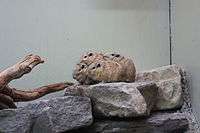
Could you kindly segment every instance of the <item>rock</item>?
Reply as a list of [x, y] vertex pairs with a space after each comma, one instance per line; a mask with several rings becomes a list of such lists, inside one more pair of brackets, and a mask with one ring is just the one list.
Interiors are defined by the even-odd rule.
[[88, 128], [77, 131], [70, 132], [73, 133], [80, 133], [84, 132], [91, 133], [181, 133], [185, 132], [188, 128], [188, 121], [184, 113], [157, 113], [152, 115], [148, 118], [145, 118], [141, 119], [124, 121], [108, 120], [97, 120], [93, 125]]
[[[50, 101], [45, 104], [47, 104], [47, 106], [46, 110], [42, 114], [37, 117], [35, 124], [33, 128], [33, 132], [38, 133], [42, 133], [46, 132], [50, 133], [50, 132], [54, 133], [67, 131], [78, 128], [91, 125], [93, 121], [90, 98], [77, 96], [75, 97], [67, 97], [57, 98]], [[35, 105], [42, 105], [46, 103], [39, 102]]]
[[[36, 101], [36, 102], [28, 104], [27, 106], [13, 110], [10, 114], [10, 110], [4, 110], [0, 111], [1, 116], [0, 123], [6, 123], [4, 124], [0, 124], [0, 131], [4, 132], [17, 131], [15, 132], [20, 131], [20, 133], [26, 132], [39, 133], [55, 133], [67, 131], [91, 125], [93, 121], [91, 103], [90, 99], [86, 97], [74, 96], [69, 96], [65, 97], [62, 97], [45, 100]], [[5, 114], [7, 115], [2, 115]]]
[[3, 133], [29, 133], [31, 128], [31, 118], [32, 118], [30, 113], [19, 109], [20, 110], [16, 109], [4, 109], [6, 110], [1, 110], [0, 113], [0, 132]]
[[181, 107], [183, 103], [182, 92], [182, 87], [181, 78], [182, 78], [180, 73], [182, 70], [182, 68], [176, 65], [169, 65], [171, 66], [166, 66], [151, 70], [138, 73], [136, 78], [136, 82], [142, 82], [151, 81], [156, 83], [158, 87], [158, 97], [157, 102], [155, 108], [155, 110], [161, 110], [172, 109]]
[[[188, 129], [188, 125], [189, 125], [187, 117], [187, 115], [183, 113], [156, 113], [158, 114], [154, 114], [149, 118], [147, 119], [147, 123], [153, 127], [154, 131], [159, 130], [157, 131], [164, 132], [176, 132], [174, 131], [178, 132], [183, 131], [187, 129]], [[158, 127], [160, 128], [157, 128]]]
[[90, 97], [92, 101], [93, 105], [93, 114], [97, 117], [113, 117], [128, 118], [133, 117], [144, 116], [149, 115], [150, 112], [155, 103], [157, 92], [157, 87], [154, 83], [150, 82], [130, 83], [124, 83], [120, 82], [122, 83], [102, 83], [94, 85], [88, 86], [72, 86], [66, 89], [66, 91], [65, 95], [82, 95]]
[[138, 83], [139, 86], [137, 88], [140, 92], [144, 98], [147, 105], [148, 111], [147, 109], [149, 115], [150, 113], [150, 112], [154, 107], [157, 101], [158, 89], [157, 85], [155, 83], [151, 82], [152, 83], [148, 85], [143, 83]]

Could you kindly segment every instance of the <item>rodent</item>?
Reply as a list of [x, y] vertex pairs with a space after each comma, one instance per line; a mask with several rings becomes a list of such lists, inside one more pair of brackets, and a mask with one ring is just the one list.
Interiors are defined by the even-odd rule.
[[87, 73], [88, 77], [96, 82], [118, 82], [123, 81], [122, 78], [123, 74], [121, 65], [116, 62], [112, 61], [99, 60], [99, 61], [92, 63], [88, 68]]
[[125, 57], [120, 54], [116, 53], [112, 53], [110, 54], [109, 54], [104, 55], [111, 60], [112, 60], [120, 64], [123, 68], [124, 78], [125, 78], [127, 79], [123, 79], [124, 81], [129, 82], [134, 82], [136, 77], [136, 68], [134, 63], [132, 59]]
[[101, 82], [135, 82], [136, 70], [133, 60], [132, 60], [121, 55], [116, 53], [106, 54], [99, 53], [95, 52], [88, 52], [81, 56], [80, 62], [77, 64], [75, 69], [73, 73], [73, 78], [77, 80], [80, 84], [93, 84]]

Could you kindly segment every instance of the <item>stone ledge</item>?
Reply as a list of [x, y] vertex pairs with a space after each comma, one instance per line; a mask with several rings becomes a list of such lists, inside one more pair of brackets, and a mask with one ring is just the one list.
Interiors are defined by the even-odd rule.
[[83, 129], [80, 131], [77, 130], [72, 132], [72, 131], [69, 133], [80, 133], [84, 132], [89, 133], [184, 133], [188, 128], [188, 121], [186, 115], [182, 113], [155, 113], [148, 118], [144, 118], [140, 119], [125, 121], [120, 120], [122, 121], [110, 120], [96, 120], [94, 123], [94, 124], [87, 128]]

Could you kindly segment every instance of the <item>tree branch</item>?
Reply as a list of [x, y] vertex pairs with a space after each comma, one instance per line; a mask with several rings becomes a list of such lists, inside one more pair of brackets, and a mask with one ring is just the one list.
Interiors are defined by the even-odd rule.
[[24, 91], [17, 89], [13, 88], [9, 88], [7, 89], [12, 90], [12, 93], [8, 95], [12, 95], [12, 97], [14, 101], [15, 102], [30, 101], [37, 99], [41, 97], [50, 93], [56, 92], [57, 91], [64, 90], [65, 88], [70, 86], [74, 84], [73, 83], [67, 82], [63, 83], [59, 83], [48, 85], [41, 87], [28, 91]]

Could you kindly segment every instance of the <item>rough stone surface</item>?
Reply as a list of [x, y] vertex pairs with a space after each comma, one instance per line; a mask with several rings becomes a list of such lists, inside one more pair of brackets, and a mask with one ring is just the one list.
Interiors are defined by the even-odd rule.
[[72, 129], [76, 129], [82, 127], [91, 125], [93, 120], [92, 116], [91, 103], [89, 98], [77, 96], [78, 97], [69, 97], [57, 98], [50, 101], [46, 103], [44, 102], [40, 102], [35, 105], [40, 105], [47, 104], [46, 110], [42, 114], [38, 116], [35, 122], [35, 124], [33, 128], [33, 132], [38, 133], [42, 133], [46, 132], [50, 133], [51, 132], [53, 133], [67, 131]]
[[[68, 131], [73, 129], [77, 129], [83, 127], [91, 125], [93, 121], [91, 105], [90, 99], [86, 97], [74, 96], [70, 96], [66, 97], [62, 97], [46, 100], [37, 101], [34, 103], [28, 104], [27, 106], [13, 110], [6, 110], [0, 111], [1, 116], [0, 123], [6, 123], [4, 124], [0, 124], [0, 131], [5, 132], [15, 131], [14, 132], [26, 133], [30, 132], [35, 133], [54, 133]], [[6, 115], [3, 114], [8, 114]]]
[[152, 81], [156, 83], [158, 87], [158, 95], [157, 102], [155, 108], [155, 110], [162, 110], [171, 109], [180, 108], [183, 103], [182, 91], [181, 80], [181, 76], [180, 72], [182, 69], [182, 68], [176, 65], [169, 65], [171, 66], [166, 66], [151, 70], [138, 73], [136, 78], [136, 82], [139, 82], [144, 81], [142, 82], [148, 81]]
[[137, 89], [138, 89], [144, 98], [147, 105], [148, 113], [149, 114], [150, 114], [152, 109], [154, 109], [154, 107], [157, 101], [158, 89], [157, 85], [155, 83], [151, 82], [152, 83], [148, 85], [143, 83], [137, 83], [138, 85]]
[[188, 119], [189, 123], [189, 128], [187, 132], [185, 133], [200, 133], [200, 127], [194, 114], [192, 108], [191, 100], [190, 95], [190, 90], [192, 89], [191, 86], [191, 80], [192, 78], [190, 74], [188, 73], [183, 69], [180, 70], [182, 71], [180, 71], [182, 79], [181, 78], [183, 93], [183, 100], [184, 102], [180, 110], [177, 110], [177, 112], [180, 112], [185, 113]]
[[150, 112], [155, 103], [157, 92], [157, 87], [154, 83], [150, 82], [130, 83], [124, 83], [120, 82], [122, 83], [104, 83], [88, 86], [73, 86], [66, 89], [66, 91], [65, 95], [77, 95], [75, 94], [87, 96], [91, 98], [93, 105], [93, 114], [97, 117], [116, 117], [125, 118], [142, 116], [149, 115]]
[[91, 126], [88, 128], [80, 130], [82, 131], [76, 131], [70, 133], [79, 133], [83, 132], [92, 133], [183, 133], [187, 130], [188, 126], [188, 121], [185, 115], [181, 113], [159, 113], [151, 115], [149, 118], [148, 118], [129, 120], [125, 121], [107, 120], [98, 120]]
[[0, 133], [28, 133], [30, 132], [31, 124], [31, 114], [28, 112], [22, 110], [6, 109], [5, 110], [1, 110], [0, 113]]

